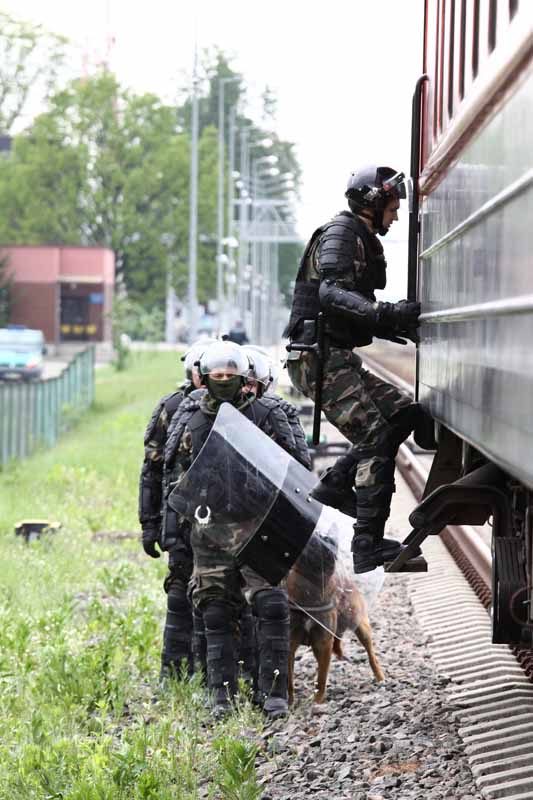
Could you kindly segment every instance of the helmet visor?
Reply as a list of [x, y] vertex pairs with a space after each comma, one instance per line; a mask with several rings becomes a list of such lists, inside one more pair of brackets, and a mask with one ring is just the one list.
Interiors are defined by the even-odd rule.
[[200, 373], [205, 376], [210, 374], [214, 377], [222, 375], [238, 375], [245, 379], [248, 378], [250, 367], [249, 361], [245, 353], [240, 346], [234, 343], [222, 341], [224, 342], [217, 342], [209, 347], [202, 355], [200, 359]]
[[392, 195], [402, 199], [406, 199], [405, 174], [402, 172], [397, 172], [391, 177], [383, 180], [382, 188], [384, 193], [387, 195]]

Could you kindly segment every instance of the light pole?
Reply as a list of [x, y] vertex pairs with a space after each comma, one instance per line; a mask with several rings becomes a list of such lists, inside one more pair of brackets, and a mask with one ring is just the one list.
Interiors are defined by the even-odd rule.
[[240, 80], [239, 76], [219, 78], [218, 84], [219, 88], [218, 101], [218, 174], [217, 197], [217, 235], [216, 258], [216, 274], [217, 278], [216, 287], [219, 333], [221, 326], [222, 307], [224, 303], [224, 283], [223, 276], [224, 272], [223, 255], [224, 221], [224, 174], [225, 152], [225, 114], [224, 97], [226, 84]]
[[188, 333], [189, 343], [193, 342], [196, 336], [197, 314], [197, 235], [198, 213], [198, 138], [199, 130], [198, 97], [197, 54], [197, 48], [195, 45], [191, 113], [191, 145], [190, 168], [190, 187], [189, 242], [188, 305], [189, 313], [189, 329]]
[[[252, 316], [253, 336], [260, 344], [264, 344], [267, 337], [267, 317], [269, 313], [268, 302], [269, 276], [270, 262], [269, 255], [269, 244], [257, 240], [253, 245], [253, 255], [252, 262], [255, 274], [255, 287], [252, 293]], [[279, 169], [275, 166], [278, 162], [278, 157], [272, 154], [259, 157], [253, 160], [251, 174], [252, 210], [252, 224], [257, 236], [257, 228], [261, 223], [258, 213], [258, 202], [260, 190], [260, 181], [264, 178], [279, 175]], [[268, 167], [263, 172], [258, 171], [260, 166]]]
[[[254, 193], [254, 224], [250, 238], [259, 254], [254, 261], [254, 273], [259, 277], [254, 295], [254, 313], [258, 316], [254, 321], [253, 331], [260, 344], [269, 344], [278, 339], [280, 322], [276, 312], [280, 298], [279, 287], [279, 246], [281, 242], [297, 241], [296, 233], [292, 228], [293, 223], [290, 218], [291, 198], [295, 183], [293, 174], [288, 172], [280, 174], [279, 170], [272, 168], [259, 173], [255, 164], [252, 169]], [[271, 182], [267, 177], [277, 175], [277, 180]]]

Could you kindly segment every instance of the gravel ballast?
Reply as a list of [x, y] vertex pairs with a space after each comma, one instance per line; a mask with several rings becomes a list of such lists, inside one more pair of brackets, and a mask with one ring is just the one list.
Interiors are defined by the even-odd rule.
[[345, 652], [350, 662], [332, 661], [326, 703], [320, 706], [312, 704], [316, 666], [310, 648], [300, 648], [295, 667], [295, 704], [289, 719], [264, 731], [264, 755], [259, 759], [258, 771], [265, 790], [261, 800], [300, 800], [311, 797], [321, 800], [400, 800], [457, 798], [461, 800], [481, 800], [468, 764], [449, 702], [448, 680], [438, 675], [431, 657], [427, 634], [418, 625], [409, 598], [409, 575], [390, 575], [386, 581], [371, 614], [375, 649], [386, 677], [382, 684], [375, 683], [364, 651], [352, 634], [345, 636]]

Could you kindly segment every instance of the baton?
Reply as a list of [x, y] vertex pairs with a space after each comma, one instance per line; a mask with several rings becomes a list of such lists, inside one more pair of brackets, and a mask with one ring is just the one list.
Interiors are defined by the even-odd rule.
[[316, 376], [315, 399], [313, 422], [313, 427], [312, 442], [315, 447], [320, 443], [320, 432], [322, 404], [322, 394], [324, 371], [324, 363], [325, 359], [324, 344], [325, 331], [324, 314], [320, 312], [317, 319], [317, 371]]
[[[319, 312], [316, 322], [316, 342], [310, 343], [305, 342], [306, 337], [304, 332], [304, 343], [291, 343], [286, 347], [287, 351], [306, 352], [314, 352], [317, 358], [317, 364], [313, 421], [312, 445], [317, 446], [320, 442], [320, 434], [322, 403], [322, 392], [324, 372], [325, 352], [325, 321], [323, 312]], [[305, 327], [308, 321], [304, 321], [304, 329]]]

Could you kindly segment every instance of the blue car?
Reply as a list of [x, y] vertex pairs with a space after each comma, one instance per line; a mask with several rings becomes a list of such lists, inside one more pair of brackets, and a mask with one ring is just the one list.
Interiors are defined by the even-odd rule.
[[43, 367], [43, 357], [46, 351], [43, 333], [39, 330], [35, 330], [23, 327], [0, 328], [0, 380], [36, 380], [41, 378]]

